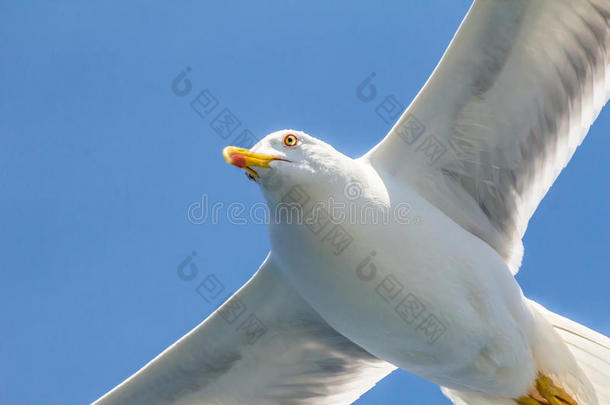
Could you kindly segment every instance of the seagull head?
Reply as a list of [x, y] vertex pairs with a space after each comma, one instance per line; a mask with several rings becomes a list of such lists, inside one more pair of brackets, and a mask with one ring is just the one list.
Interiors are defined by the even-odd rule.
[[301, 131], [289, 130], [282, 130], [269, 134], [250, 149], [228, 146], [223, 149], [223, 156], [226, 162], [244, 170], [249, 179], [258, 182], [264, 186], [266, 178], [278, 175], [284, 178], [289, 178], [292, 182], [301, 184], [319, 180], [320, 175], [327, 175], [334, 172], [333, 167], [340, 167], [344, 159], [350, 159], [337, 151], [330, 145]]

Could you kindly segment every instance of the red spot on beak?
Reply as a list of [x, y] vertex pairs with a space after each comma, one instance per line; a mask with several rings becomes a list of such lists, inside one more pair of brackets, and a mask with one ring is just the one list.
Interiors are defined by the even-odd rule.
[[236, 166], [240, 168], [242, 168], [246, 167], [246, 158], [243, 156], [239, 154], [235, 154], [231, 155], [231, 163]]

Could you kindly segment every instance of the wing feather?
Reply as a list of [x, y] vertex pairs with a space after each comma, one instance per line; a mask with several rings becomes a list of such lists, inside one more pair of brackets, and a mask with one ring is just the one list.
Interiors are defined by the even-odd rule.
[[521, 239], [531, 216], [554, 181], [580, 144], [608, 98], [610, 89], [610, 0], [476, 0], [432, 76], [384, 140], [363, 157], [381, 172], [403, 179], [462, 226], [487, 242], [503, 256], [515, 273], [519, 268], [523, 250]]
[[396, 367], [373, 356], [331, 328], [300, 296], [282, 277], [269, 257], [251, 280], [202, 323], [121, 384], [96, 401], [94, 405], [238, 404], [348, 404], [355, 400]]

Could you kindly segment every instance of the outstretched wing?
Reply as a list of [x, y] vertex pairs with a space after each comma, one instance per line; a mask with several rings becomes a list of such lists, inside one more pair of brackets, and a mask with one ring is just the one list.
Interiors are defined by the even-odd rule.
[[94, 403], [94, 405], [237, 404], [350, 404], [396, 367], [373, 356], [331, 328], [282, 277], [268, 256], [253, 278], [207, 319], [133, 375]]
[[521, 239], [533, 212], [585, 136], [590, 126], [608, 99], [610, 87], [610, 0], [476, 0], [437, 67], [423, 88], [383, 141], [364, 156], [380, 172], [403, 179], [462, 226], [486, 241], [502, 255], [515, 274], [519, 268], [523, 252]]

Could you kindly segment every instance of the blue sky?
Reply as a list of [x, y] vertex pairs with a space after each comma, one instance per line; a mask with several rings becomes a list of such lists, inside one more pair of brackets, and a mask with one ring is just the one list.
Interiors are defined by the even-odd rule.
[[[229, 292], [239, 288], [259, 266], [269, 248], [265, 224], [234, 225], [222, 215], [217, 223], [192, 224], [186, 217], [187, 207], [205, 196], [210, 204], [263, 201], [257, 187], [221, 158], [221, 149], [246, 128], [259, 137], [282, 128], [301, 129], [330, 143], [349, 156], [359, 156], [379, 141], [391, 126], [376, 116], [375, 105], [390, 94], [406, 105], [428, 77], [470, 5], [467, 1], [321, 1], [205, 1], [149, 2], [3, 1], [0, 5], [0, 322], [0, 404], [82, 404], [92, 401], [124, 379], [204, 319], [221, 302], [206, 302], [196, 291], [198, 280], [187, 282], [177, 277], [177, 265], [194, 250], [201, 277], [213, 273]], [[610, 225], [607, 151], [610, 146], [610, 110], [602, 113], [582, 147], [546, 197], [531, 222], [525, 238], [526, 254], [519, 280], [527, 296], [609, 336], [608, 298]], [[399, 370], [380, 383], [357, 404], [404, 403], [448, 404], [434, 385]], [[235, 133], [223, 140], [210, 126], [213, 116], [199, 116], [189, 104], [205, 88], [241, 122]], [[373, 71], [378, 98], [367, 104], [356, 97], [356, 86]], [[172, 91], [172, 80], [188, 66], [191, 91], [183, 97]], [[229, 256], [234, 264], [230, 269], [224, 263]]]

